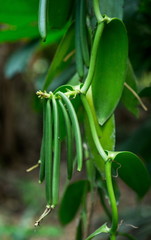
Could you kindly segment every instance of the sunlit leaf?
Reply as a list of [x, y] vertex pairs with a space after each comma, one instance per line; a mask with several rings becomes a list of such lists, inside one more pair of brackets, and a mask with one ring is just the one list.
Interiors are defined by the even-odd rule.
[[94, 76], [93, 75], [92, 89], [94, 104], [99, 122], [102, 126], [105, 122], [111, 116], [115, 109], [120, 99], [122, 92], [125, 78], [128, 48], [127, 34], [123, 24], [120, 20], [114, 19], [107, 24], [106, 24], [101, 37], [98, 49], [97, 58], [96, 60]]

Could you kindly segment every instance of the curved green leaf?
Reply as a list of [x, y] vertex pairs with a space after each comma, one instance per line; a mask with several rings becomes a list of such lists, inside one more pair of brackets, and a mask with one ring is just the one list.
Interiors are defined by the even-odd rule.
[[114, 160], [113, 165], [113, 167], [117, 169], [118, 167], [118, 173], [121, 179], [132, 189], [136, 192], [139, 197], [143, 197], [146, 194], [150, 187], [151, 181], [149, 174], [147, 169], [140, 158], [136, 155], [130, 152], [122, 151], [124, 152], [108, 152], [108, 156], [112, 158]]
[[100, 41], [96, 61], [92, 85], [92, 89], [94, 104], [99, 122], [102, 126], [107, 119], [111, 116], [115, 109], [120, 99], [122, 93], [124, 80], [125, 80], [126, 65], [127, 61], [128, 47], [127, 33], [123, 24], [119, 19], [114, 19], [105, 25]]
[[67, 21], [69, 17], [72, 12], [72, 10], [71, 9], [74, 4], [74, 2], [70, 0], [66, 0], [62, 1], [63, 0], [50, 0], [48, 6], [48, 19], [50, 27], [55, 29], [62, 28], [65, 24]]
[[[82, 180], [73, 183], [68, 186], [64, 194], [60, 207], [59, 212], [59, 216], [60, 222], [64, 225], [68, 224], [71, 220], [72, 221], [76, 214], [79, 208], [82, 203], [82, 199], [85, 193], [85, 190], [88, 186], [88, 181], [86, 180]], [[70, 208], [70, 212], [69, 210]]]

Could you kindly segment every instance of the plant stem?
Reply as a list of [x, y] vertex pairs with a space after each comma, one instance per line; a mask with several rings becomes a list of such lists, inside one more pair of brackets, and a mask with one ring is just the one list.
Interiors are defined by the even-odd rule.
[[84, 107], [87, 114], [88, 119], [89, 121], [92, 137], [96, 147], [99, 153], [105, 162], [106, 160], [107, 162], [107, 156], [100, 142], [99, 138], [97, 134], [97, 130], [96, 129], [95, 124], [92, 113], [91, 114], [91, 109], [87, 100], [86, 96], [83, 94], [81, 94], [81, 99]]
[[100, 12], [99, 1], [100, 0], [93, 0], [93, 4], [95, 15], [97, 19], [98, 23], [100, 23], [103, 19], [103, 18]]
[[115, 234], [111, 234], [110, 236], [110, 240], [116, 240], [116, 235]]
[[112, 159], [108, 158], [108, 157], [103, 148], [101, 144], [98, 136], [97, 133], [94, 120], [93, 117], [89, 104], [85, 95], [81, 94], [81, 99], [84, 107], [87, 114], [90, 126], [92, 137], [96, 147], [99, 153], [105, 162], [105, 172], [107, 188], [110, 202], [111, 206], [112, 214], [112, 224], [110, 232], [110, 238], [111, 240], [115, 240], [116, 238], [116, 234], [118, 226], [118, 213], [115, 196], [113, 188], [112, 177], [111, 173]]
[[93, 78], [94, 72], [96, 61], [98, 48], [100, 41], [101, 36], [104, 28], [104, 22], [102, 22], [98, 24], [94, 39], [92, 47], [90, 62], [90, 65], [87, 77], [85, 81], [83, 87], [82, 85], [81, 92], [85, 95], [88, 90], [91, 84]]
[[116, 201], [114, 192], [113, 187], [111, 171], [112, 159], [108, 159], [105, 164], [105, 168], [106, 182], [109, 196], [112, 212], [112, 221], [111, 232], [110, 230], [111, 234], [111, 240], [117, 239], [116, 238], [116, 233], [118, 225], [118, 213]]

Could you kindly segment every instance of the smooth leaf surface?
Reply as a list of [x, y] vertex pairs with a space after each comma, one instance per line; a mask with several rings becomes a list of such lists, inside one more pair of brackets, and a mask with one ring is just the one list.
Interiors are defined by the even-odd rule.
[[[37, 0], [24, 0], [18, 1], [20, 0], [14, 0], [13, 3], [13, 8], [11, 0], [7, 0], [1, 4], [0, 11], [0, 28], [1, 26], [0, 42], [8, 41], [14, 41], [22, 39], [28, 39], [39, 38], [38, 23], [38, 13], [39, 1]], [[51, 43], [57, 41], [64, 33], [64, 29], [61, 29], [61, 30], [49, 32], [46, 43], [41, 44], [45, 46], [46, 46]]]
[[48, 6], [49, 10], [48, 15], [48, 19], [50, 27], [55, 29], [63, 27], [67, 21], [72, 11], [72, 9], [71, 9], [74, 4], [74, 1], [68, 0], [63, 0], [65, 1], [59, 0], [50, 0]]
[[92, 89], [94, 104], [99, 122], [102, 126], [105, 122], [111, 116], [115, 109], [120, 99], [122, 92], [125, 78], [126, 68], [128, 49], [128, 45], [127, 34], [124, 26], [122, 22], [117, 19], [113, 19], [112, 21], [106, 24], [101, 37], [96, 60], [95, 70], [92, 83]]
[[[151, 182], [149, 174], [145, 166], [140, 158], [136, 155], [130, 152], [108, 152], [108, 156], [112, 158], [114, 160], [113, 165], [116, 170], [118, 167], [118, 173], [121, 179], [132, 189], [136, 192], [139, 197], [143, 197], [146, 194], [150, 187]], [[119, 165], [120, 163], [120, 167]]]
[[43, 89], [46, 90], [48, 90], [47, 89], [54, 78], [57, 75], [63, 70], [66, 68], [69, 63], [71, 58], [70, 57], [67, 61], [65, 58], [67, 55], [71, 53], [71, 52], [74, 48], [74, 29], [72, 25], [71, 25], [64, 36], [59, 45], [56, 52], [52, 62], [48, 70], [48, 71], [44, 84]]
[[[71, 220], [72, 221], [76, 214], [79, 208], [82, 203], [82, 199], [85, 193], [85, 190], [88, 186], [88, 181], [84, 180], [83, 180], [72, 183], [68, 186], [66, 190], [62, 199], [62, 200], [59, 211], [59, 216], [60, 222], [64, 225], [68, 224]], [[70, 208], [70, 212], [69, 210]]]
[[102, 233], [109, 233], [109, 230], [111, 229], [108, 228], [106, 223], [100, 227], [94, 232], [85, 239], [86, 240], [91, 240], [92, 239], [96, 236]]
[[114, 17], [118, 17], [116, 18], [122, 19], [123, 15], [123, 6], [124, 0], [115, 0], [117, 1], [109, 0], [100, 0], [100, 8], [101, 14], [105, 15], [103, 14], [105, 14], [109, 17], [113, 18]]
[[[124, 87], [121, 100], [127, 109], [136, 116], [140, 115], [139, 114], [138, 103], [138, 101], [131, 91], [125, 86]], [[135, 74], [129, 61], [128, 60], [127, 66], [125, 82], [137, 93], [136, 78]]]
[[20, 1], [16, 0], [13, 1], [13, 5], [12, 7], [12, 2], [10, 0], [6, 0], [1, 4], [0, 11], [0, 19], [1, 27], [0, 42], [4, 41], [8, 41], [17, 40], [21, 38], [28, 38], [26, 37], [34, 38], [39, 36], [37, 24], [38, 1], [39, 0], [28, 1], [30, 0], [24, 0]]

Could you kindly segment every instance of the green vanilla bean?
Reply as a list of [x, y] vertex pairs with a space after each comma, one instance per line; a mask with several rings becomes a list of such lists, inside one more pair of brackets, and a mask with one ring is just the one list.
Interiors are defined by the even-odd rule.
[[54, 132], [54, 146], [53, 163], [53, 169], [52, 186], [52, 205], [53, 207], [57, 205], [59, 200], [59, 189], [60, 171], [60, 145], [59, 128], [59, 121], [58, 106], [55, 98], [53, 96], [52, 100], [53, 112], [53, 116], [54, 122], [53, 120]]
[[80, 129], [76, 113], [75, 112], [74, 108], [72, 104], [68, 98], [64, 93], [59, 91], [59, 92], [56, 93], [56, 95], [59, 95], [62, 99], [66, 105], [69, 113], [73, 128], [74, 132], [76, 145], [77, 155], [77, 161], [78, 165], [77, 170], [80, 171], [81, 171], [82, 167], [82, 160], [83, 156], [82, 151], [82, 141], [81, 136]]
[[81, 89], [81, 92], [85, 95], [88, 90], [92, 82], [93, 77], [94, 73], [96, 60], [97, 56], [97, 52], [100, 41], [101, 36], [104, 28], [104, 22], [102, 22], [98, 24], [94, 39], [92, 47], [90, 62], [90, 66], [89, 69], [88, 74], [84, 83]]
[[50, 207], [52, 203], [52, 127], [51, 114], [51, 110], [50, 99], [48, 99], [46, 103], [46, 109], [45, 128], [45, 147], [45, 182], [46, 194], [47, 206], [49, 206]]
[[39, 183], [42, 183], [45, 177], [45, 158], [44, 151], [45, 153], [44, 149], [44, 145], [45, 147], [44, 142], [44, 137], [43, 135], [42, 140], [40, 154], [40, 164], [39, 179]]
[[45, 127], [46, 112], [46, 104], [47, 102], [45, 98], [43, 101], [43, 134], [41, 146], [40, 155], [40, 166], [39, 179], [39, 183], [42, 183], [45, 177], [45, 129], [46, 125]]
[[82, 53], [81, 43], [80, 39], [81, 41], [80, 30], [80, 1], [82, 0], [76, 0], [76, 13], [75, 30], [75, 47], [76, 51], [75, 53], [76, 65], [77, 71], [79, 75], [80, 78], [82, 78], [84, 74], [84, 67]]
[[73, 168], [73, 154], [72, 156], [73, 151], [72, 151], [73, 149], [72, 144], [73, 146], [72, 137], [72, 131], [71, 122], [66, 109], [64, 105], [60, 99], [59, 101], [60, 107], [61, 107], [65, 122], [66, 127], [67, 141], [67, 167], [68, 179], [70, 180], [72, 178]]
[[46, 39], [47, 31], [47, 0], [39, 0], [39, 10], [38, 21], [38, 25], [39, 31], [43, 41], [47, 40]]
[[87, 31], [86, 20], [86, 1], [82, 0], [80, 0], [80, 39], [83, 58], [83, 60], [86, 66], [89, 67], [89, 63], [90, 59], [89, 54], [88, 37]]

